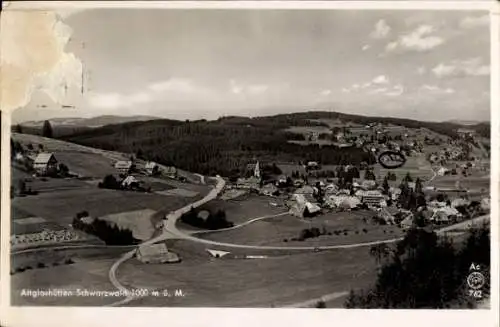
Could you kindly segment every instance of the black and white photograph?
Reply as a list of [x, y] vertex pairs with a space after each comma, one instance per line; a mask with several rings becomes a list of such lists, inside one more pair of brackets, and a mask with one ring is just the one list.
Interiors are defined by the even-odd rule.
[[2, 158], [10, 161], [10, 217], [3, 217], [2, 231], [9, 240], [7, 258], [10, 307], [275, 308], [344, 309], [490, 309], [492, 289], [491, 237], [490, 233], [492, 148], [491, 113], [491, 14], [490, 10], [313, 9], [121, 8], [69, 8], [51, 11], [7, 11], [2, 14], [2, 69], [16, 77], [2, 103], [10, 119], [10, 158]]

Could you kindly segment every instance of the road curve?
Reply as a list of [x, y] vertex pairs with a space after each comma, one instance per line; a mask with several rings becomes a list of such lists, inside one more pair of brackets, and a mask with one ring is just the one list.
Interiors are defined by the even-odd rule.
[[289, 214], [288, 210], [287, 212], [283, 212], [278, 214], [268, 215], [255, 218], [252, 219], [238, 225], [231, 227], [213, 230], [205, 230], [189, 232], [190, 235], [206, 234], [210, 233], [214, 233], [228, 231], [237, 229], [258, 221], [273, 218], [278, 217]]
[[[249, 245], [226, 243], [202, 239], [193, 236], [185, 233], [175, 228], [173, 229], [169, 229], [170, 233], [178, 236], [179, 238], [195, 242], [202, 243], [214, 246], [219, 246], [227, 248], [247, 249], [258, 250], [290, 250], [294, 251], [315, 250], [323, 250], [344, 249], [361, 247], [398, 242], [403, 239], [403, 237], [367, 242], [348, 244], [325, 246], [269, 246]], [[489, 219], [490, 215], [485, 215], [473, 219], [439, 229], [435, 231], [438, 234], [442, 234], [457, 229], [463, 228], [475, 223], [478, 223]], [[175, 223], [169, 225], [175, 227]]]
[[[175, 222], [184, 214], [188, 212], [193, 208], [196, 208], [216, 198], [223, 189], [225, 185], [225, 181], [218, 175], [216, 178], [218, 182], [216, 187], [211, 190], [204, 198], [182, 208], [176, 210], [170, 213], [166, 217], [166, 226], [173, 223], [175, 226]], [[108, 274], [110, 281], [116, 289], [117, 288], [120, 292], [129, 293], [128, 289], [123, 286], [116, 277], [116, 272], [119, 266], [124, 262], [132, 258], [135, 254], [136, 248], [122, 255], [111, 267]], [[150, 245], [173, 237], [172, 233], [165, 227], [163, 233], [158, 236], [151, 239], [140, 244], [137, 248], [144, 245]], [[136, 297], [129, 295], [124, 299], [111, 304], [111, 306], [115, 306], [127, 303], [135, 299]]]

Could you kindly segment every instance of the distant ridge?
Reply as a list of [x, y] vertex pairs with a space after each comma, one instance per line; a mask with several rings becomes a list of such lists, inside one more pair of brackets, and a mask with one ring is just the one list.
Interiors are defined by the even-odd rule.
[[[119, 124], [137, 121], [146, 121], [160, 119], [160, 118], [152, 116], [136, 115], [138, 116], [127, 116], [105, 115], [89, 118], [76, 118], [72, 117], [62, 118], [56, 118], [48, 119], [51, 125], [59, 127], [100, 127], [111, 124]], [[31, 121], [20, 123], [21, 126], [32, 127], [39, 127], [43, 126], [44, 120], [38, 121]]]
[[489, 124], [489, 122], [487, 121], [483, 121], [465, 120], [451, 120], [447, 121], [449, 123], [466, 126], [469, 126], [481, 124]]

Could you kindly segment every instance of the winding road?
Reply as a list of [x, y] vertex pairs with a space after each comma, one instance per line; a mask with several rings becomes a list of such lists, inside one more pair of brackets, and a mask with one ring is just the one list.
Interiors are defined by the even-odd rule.
[[[177, 220], [184, 214], [188, 212], [193, 208], [196, 208], [216, 198], [225, 186], [225, 182], [220, 176], [216, 176], [217, 185], [202, 199], [170, 213], [165, 217], [162, 234], [140, 244], [139, 246], [149, 245], [170, 239], [182, 239], [209, 245], [227, 248], [259, 250], [308, 251], [343, 249], [363, 247], [386, 243], [392, 243], [400, 241], [404, 237], [368, 242], [327, 246], [266, 246], [226, 243], [203, 239], [195, 237], [192, 232], [185, 232], [178, 229], [176, 225]], [[113, 264], [109, 272], [109, 278], [112, 284], [119, 290], [126, 293], [128, 292], [127, 288], [122, 285], [116, 277], [116, 271], [121, 264], [131, 258], [135, 255], [136, 249], [126, 253], [118, 260]], [[469, 228], [474, 224], [478, 224], [490, 219], [490, 215], [485, 215], [470, 220], [436, 230], [436, 234], [441, 234], [458, 229]], [[270, 218], [271, 216], [264, 216], [250, 220], [247, 222], [229, 229], [239, 228], [259, 220]], [[133, 296], [127, 296], [125, 299], [111, 304], [113, 306], [125, 304], [137, 298]]]

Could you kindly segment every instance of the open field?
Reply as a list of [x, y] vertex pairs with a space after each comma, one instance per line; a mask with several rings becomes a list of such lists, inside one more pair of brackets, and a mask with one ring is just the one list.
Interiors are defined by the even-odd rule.
[[60, 152], [62, 151], [58, 151], [53, 153], [58, 162], [66, 164], [70, 171], [79, 175], [80, 176], [89, 176], [101, 178], [109, 174], [117, 174], [114, 164], [115, 161], [100, 154], [68, 151]]
[[[381, 226], [370, 223], [370, 219], [373, 213], [357, 212], [345, 212], [343, 213], [331, 213], [310, 219], [301, 219], [291, 215], [286, 215], [257, 221], [243, 227], [228, 231], [214, 232], [198, 235], [198, 237], [220, 242], [250, 245], [283, 246], [319, 246], [336, 245], [367, 242], [403, 236], [402, 230], [395, 226]], [[292, 241], [291, 238], [298, 238], [302, 230], [314, 227], [321, 229], [325, 228], [332, 235], [323, 235], [317, 238], [313, 238], [302, 241]], [[362, 219], [366, 217], [367, 223]], [[338, 235], [335, 234], [336, 230]]]
[[[133, 259], [124, 263], [117, 272], [118, 279], [128, 287], [145, 287], [157, 289], [167, 289], [172, 292], [180, 288], [186, 295], [182, 297], [148, 297], [130, 302], [128, 306], [184, 306], [188, 307], [201, 306], [228, 307], [261, 307], [282, 306], [319, 297], [327, 293], [348, 291], [352, 288], [362, 288], [371, 284], [375, 278], [375, 260], [370, 257], [368, 248], [277, 256], [263, 259], [217, 259], [208, 257], [207, 253], [200, 252], [199, 257], [193, 254], [183, 255], [183, 244], [179, 243], [172, 249], [184, 259], [181, 263], [168, 265], [144, 265]], [[191, 247], [190, 252], [195, 252]]]
[[289, 128], [284, 131], [288, 132], [307, 135], [307, 134], [312, 132], [319, 133], [325, 133], [330, 134], [332, 133], [330, 129], [326, 127], [320, 126], [293, 126]]
[[[165, 210], [169, 211], [183, 206], [189, 203], [193, 199], [172, 196], [168, 196], [135, 192], [121, 191], [93, 188], [80, 188], [82, 189], [68, 190], [61, 192], [54, 192], [12, 199], [12, 206], [21, 210], [33, 216], [38, 216], [65, 225], [69, 224], [76, 213], [86, 210], [91, 216], [95, 217], [128, 211], [145, 209], [160, 210]], [[12, 219], [17, 219], [14, 215]]]
[[157, 212], [150, 209], [143, 209], [139, 210], [117, 213], [99, 217], [106, 221], [111, 222], [115, 224], [119, 227], [131, 230], [134, 238], [138, 239], [143, 241], [151, 238], [155, 230], [152, 222], [151, 217]]
[[[106, 291], [111, 292], [116, 291], [108, 278], [108, 271], [114, 260], [113, 258], [98, 259], [94, 258], [90, 260], [79, 260], [72, 264], [65, 264], [44, 268], [36, 268], [36, 266], [29, 270], [11, 276], [11, 305], [29, 305], [46, 306], [55, 305], [59, 306], [63, 305], [68, 306], [97, 306], [110, 304], [123, 297], [85, 296], [76, 296], [77, 289], [92, 291]], [[24, 290], [61, 290], [72, 291], [75, 296], [41, 296], [36, 298], [28, 296], [21, 296], [21, 291]]]

